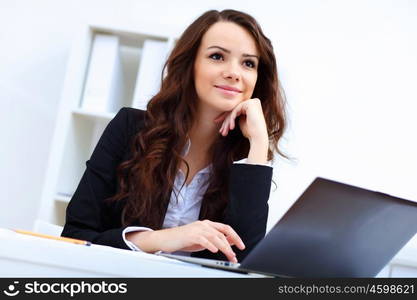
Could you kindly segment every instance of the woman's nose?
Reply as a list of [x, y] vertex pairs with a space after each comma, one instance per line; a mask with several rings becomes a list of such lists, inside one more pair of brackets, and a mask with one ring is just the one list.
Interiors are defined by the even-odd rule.
[[239, 81], [241, 76], [239, 71], [238, 71], [237, 67], [233, 65], [229, 65], [223, 72], [223, 77], [229, 79], [236, 80], [234, 81]]

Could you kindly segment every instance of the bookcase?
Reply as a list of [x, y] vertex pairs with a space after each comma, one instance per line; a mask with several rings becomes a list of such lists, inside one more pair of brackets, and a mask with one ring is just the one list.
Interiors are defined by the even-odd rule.
[[77, 186], [86, 167], [86, 163], [106, 126], [121, 107], [132, 107], [144, 109], [148, 100], [156, 93], [160, 85], [162, 68], [176, 40], [174, 35], [161, 35], [119, 27], [114, 27], [91, 24], [84, 27], [74, 40], [67, 66], [66, 73], [53, 136], [37, 220], [61, 226], [65, 224], [65, 210]]

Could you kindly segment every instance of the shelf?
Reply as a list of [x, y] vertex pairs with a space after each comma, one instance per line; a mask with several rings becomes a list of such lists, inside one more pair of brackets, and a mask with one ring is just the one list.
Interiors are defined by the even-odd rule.
[[143, 44], [146, 39], [150, 39], [162, 41], [167, 41], [171, 38], [163, 34], [157, 34], [150, 32], [140, 31], [114, 26], [110, 26], [98, 24], [91, 24], [90, 27], [91, 31], [95, 34], [109, 34], [119, 36], [121, 44], [128, 46], [128, 47], [141, 48]]
[[[120, 109], [124, 107], [142, 108], [147, 102], [159, 89], [163, 64], [174, 44], [177, 37], [170, 35], [160, 34], [159, 30], [153, 32], [138, 30], [129, 26], [125, 28], [114, 24], [94, 25], [90, 24], [82, 29], [74, 42], [69, 59], [63, 91], [46, 176], [38, 218], [46, 222], [62, 226], [65, 222], [67, 207], [86, 169], [86, 163], [90, 158], [104, 130]], [[94, 48], [95, 42], [98, 35], [102, 42], [107, 40], [102, 37], [117, 37], [117, 42], [113, 44], [114, 38], [107, 39], [109, 45], [105, 42]], [[91, 86], [91, 78], [98, 78]], [[98, 69], [94, 66], [104, 67], [102, 72]], [[94, 49], [110, 50], [103, 52]], [[109, 71], [111, 75], [107, 76], [105, 71]], [[102, 74], [104, 85], [100, 80]], [[104, 54], [98, 57], [96, 53]], [[115, 67], [110, 63], [115, 61]], [[105, 53], [109, 53], [108, 60]], [[85, 99], [95, 100], [89, 102]]]
[[69, 194], [65, 194], [57, 193], [55, 196], [55, 201], [58, 201], [64, 203], [69, 203], [72, 197], [73, 196]]
[[103, 119], [109, 121], [115, 117], [116, 113], [112, 113], [108, 112], [108, 113], [101, 112], [97, 112], [89, 111], [79, 108], [77, 109], [75, 109], [71, 112], [75, 115], [84, 117], [91, 118]]
[[90, 157], [110, 119], [113, 118], [114, 114], [86, 112], [81, 110], [76, 112], [72, 110], [72, 117], [69, 122], [64, 143], [62, 159], [59, 167], [57, 181], [55, 188], [55, 193], [58, 194], [70, 195], [74, 193], [86, 167], [86, 162]]

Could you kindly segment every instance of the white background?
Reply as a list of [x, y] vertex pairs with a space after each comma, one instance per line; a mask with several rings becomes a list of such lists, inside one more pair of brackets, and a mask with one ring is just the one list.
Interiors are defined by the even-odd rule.
[[412, 200], [417, 200], [417, 146], [415, 142], [417, 95], [417, 0], [336, 0], [332, 1], [318, 0], [242, 1], [222, 0], [215, 1], [111, 0], [0, 0], [0, 138], [1, 142], [0, 169], [0, 227], [16, 227], [30, 229], [37, 215], [49, 151], [57, 114], [66, 67], [72, 41], [85, 23], [123, 23], [168, 33], [175, 32], [179, 34], [190, 22], [209, 9], [233, 8], [250, 13], [258, 20], [267, 36], [272, 40], [277, 58], [280, 77], [287, 95], [290, 127], [282, 144], [286, 153], [294, 158], [290, 161], [277, 161], [273, 177], [279, 188], [271, 193], [269, 227], [279, 219], [314, 176], [323, 176], [372, 189], [376, 189]]

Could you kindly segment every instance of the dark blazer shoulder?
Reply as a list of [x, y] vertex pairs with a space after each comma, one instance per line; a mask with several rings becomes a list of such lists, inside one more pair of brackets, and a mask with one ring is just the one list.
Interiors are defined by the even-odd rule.
[[144, 126], [146, 115], [146, 111], [139, 109], [128, 107], [122, 107], [118, 113], [118, 114], [122, 114], [124, 115], [126, 119], [127, 125], [129, 131], [129, 135], [133, 135], [140, 131]]
[[146, 114], [146, 111], [144, 110], [139, 109], [130, 107], [123, 107], [119, 110], [125, 112], [130, 116], [133, 116], [139, 118], [144, 118]]
[[146, 111], [134, 108], [128, 107], [122, 107], [111, 121], [109, 127], [113, 129], [112, 131], [116, 130], [120, 132], [120, 134], [124, 136], [124, 141], [126, 150], [129, 150], [129, 146], [137, 133], [143, 129], [145, 125]]

